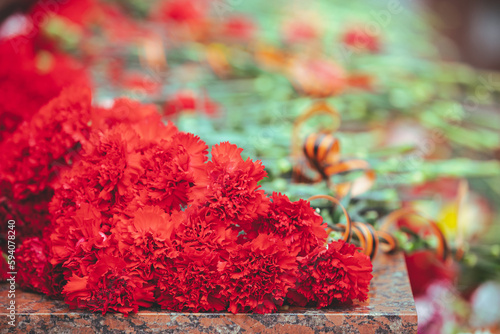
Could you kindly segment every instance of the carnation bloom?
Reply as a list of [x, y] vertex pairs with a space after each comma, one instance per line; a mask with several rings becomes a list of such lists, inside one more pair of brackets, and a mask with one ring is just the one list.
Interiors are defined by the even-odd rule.
[[233, 313], [247, 312], [266, 313], [277, 311], [277, 306], [282, 305], [289, 289], [295, 287], [297, 266], [296, 257], [290, 254], [281, 240], [277, 237], [263, 233], [259, 235], [254, 239], [238, 246], [230, 251], [229, 260], [219, 263], [219, 270], [224, 278], [229, 299], [229, 311]]
[[222, 32], [223, 36], [232, 40], [242, 42], [247, 42], [253, 38], [255, 30], [255, 24], [249, 17], [240, 15], [242, 16], [234, 16], [227, 19], [223, 24], [222, 28]]
[[145, 150], [139, 158], [139, 163], [143, 171], [139, 176], [138, 181], [138, 191], [142, 202], [149, 205], [159, 205], [168, 209], [169, 212], [173, 210], [178, 210], [190, 202], [191, 188], [195, 185], [194, 173], [202, 166], [206, 156], [206, 146], [204, 142], [192, 134], [179, 133], [174, 135], [171, 141], [164, 141]]
[[454, 263], [450, 262], [447, 263], [438, 258], [434, 252], [429, 250], [422, 250], [409, 254], [405, 254], [405, 259], [413, 295], [417, 297], [425, 294], [428, 287], [438, 281], [452, 283], [458, 274], [458, 268]]
[[63, 17], [75, 24], [82, 26], [88, 23], [89, 15], [96, 9], [98, 2], [94, 0], [67, 0], [59, 4], [51, 6], [43, 3], [35, 3], [30, 13], [35, 22], [40, 21], [39, 18], [37, 21], [37, 16], [57, 15], [59, 17]]
[[378, 36], [366, 31], [366, 29], [354, 28], [345, 32], [343, 39], [344, 44], [348, 46], [357, 51], [368, 51], [374, 53], [378, 52], [380, 48], [380, 42]]
[[304, 306], [311, 302], [319, 308], [328, 306], [335, 302], [340, 302], [344, 303], [349, 301], [356, 300], [365, 301], [368, 297], [368, 290], [370, 281], [372, 277], [372, 264], [368, 256], [359, 252], [357, 247], [341, 240], [331, 242], [327, 248], [317, 248], [306, 257], [298, 258], [299, 266], [299, 279], [296, 287], [287, 295], [291, 302], [301, 306]]
[[150, 284], [139, 276], [137, 272], [128, 270], [125, 261], [119, 257], [109, 255], [103, 252], [96, 253], [96, 262], [85, 268], [85, 274], [81, 276], [74, 275], [69, 278], [67, 283], [64, 287], [63, 291], [66, 301], [72, 309], [77, 308], [87, 308], [93, 311], [101, 311], [103, 315], [108, 312], [121, 312], [126, 316], [131, 312], [137, 312], [140, 307], [147, 307], [151, 306], [154, 300], [154, 286]]
[[207, 33], [208, 29], [208, 15], [210, 2], [199, 0], [166, 0], [160, 2], [158, 6], [153, 6], [152, 16], [167, 25], [168, 29], [175, 30], [174, 38], [194, 40], [204, 37]]
[[60, 94], [63, 88], [69, 85], [89, 85], [89, 80], [85, 71], [75, 60], [65, 55], [57, 54], [42, 50], [37, 52], [34, 48], [33, 42], [24, 36], [17, 36], [0, 40], [0, 89], [2, 93], [0, 97], [0, 142], [16, 129], [24, 120], [28, 121], [41, 107]]
[[260, 215], [265, 214], [269, 206], [269, 200], [263, 191], [257, 183], [267, 175], [260, 161], [254, 162], [249, 158], [245, 161], [241, 156], [242, 149], [227, 142], [218, 145], [214, 145], [212, 149], [212, 161], [207, 163], [204, 171], [197, 174], [197, 185], [193, 196], [196, 204], [209, 208], [207, 219], [219, 221], [228, 226], [255, 219]]
[[[63, 173], [56, 189], [55, 196], [51, 204], [51, 213], [57, 216], [62, 212], [65, 216], [83, 203], [91, 203], [107, 214], [120, 213], [125, 209], [131, 212], [145, 205], [164, 204], [177, 208], [186, 202], [186, 188], [192, 185], [192, 177], [188, 176], [206, 160], [206, 145], [197, 137], [190, 135], [180, 135], [173, 124], [164, 125], [154, 106], [141, 104], [127, 99], [119, 99], [109, 108], [94, 108], [91, 115], [92, 133], [89, 139], [83, 146], [80, 158], [71, 169]], [[167, 198], [173, 190], [167, 181], [171, 179], [186, 184], [180, 201], [175, 201], [175, 197]], [[151, 193], [144, 194], [144, 188], [150, 189]]]
[[144, 278], [148, 278], [153, 270], [165, 269], [163, 260], [169, 252], [174, 250], [172, 245], [171, 236], [179, 222], [178, 220], [172, 220], [170, 215], [166, 214], [164, 210], [157, 206], [146, 206], [136, 211], [133, 218], [120, 217], [114, 227], [111, 231], [113, 236], [117, 241], [118, 249], [127, 263], [127, 267], [131, 269], [140, 267], [141, 271], [140, 275]]
[[123, 87], [128, 90], [136, 92], [141, 92], [147, 94], [151, 94], [158, 93], [161, 88], [161, 84], [159, 80], [152, 78], [149, 74], [145, 74], [138, 72], [128, 71], [123, 73], [123, 77], [118, 83]]
[[192, 205], [182, 212], [182, 215], [178, 215], [172, 218], [173, 219], [180, 222], [175, 233], [175, 241], [179, 251], [189, 248], [198, 250], [207, 248], [213, 251], [230, 246], [235, 241], [235, 237], [231, 228], [217, 220], [211, 219], [211, 210], [207, 207], [199, 207]]
[[[95, 133], [88, 144], [84, 148], [80, 165], [72, 171], [75, 177], [74, 180], [88, 186], [92, 192], [86, 192], [81, 200], [93, 203], [103, 211], [111, 210], [124, 207], [131, 199], [132, 195], [129, 188], [140, 172], [136, 165], [130, 165], [128, 162], [129, 157], [140, 147], [140, 139], [136, 132], [124, 124], [122, 124], [102, 133]], [[81, 171], [86, 174], [80, 174]]]
[[306, 94], [318, 97], [324, 97], [338, 94], [347, 88], [348, 84], [348, 79], [343, 68], [331, 61], [324, 59], [320, 59], [296, 58], [291, 61], [288, 70], [290, 79], [296, 88]]
[[220, 254], [208, 248], [204, 248], [199, 242], [197, 247], [193, 245], [183, 247], [183, 251], [179, 253], [176, 257], [168, 261], [169, 265], [165, 270], [159, 271], [157, 289], [157, 303], [164, 309], [180, 312], [183, 311], [194, 312], [207, 311], [205, 312], [224, 311], [227, 307], [227, 296], [225, 287], [221, 282], [221, 274], [218, 270], [218, 264], [220, 261]]
[[177, 0], [167, 0], [162, 2], [161, 8], [158, 11], [159, 15], [162, 19], [178, 23], [194, 23], [203, 19], [205, 15], [205, 6], [202, 1], [194, 0], [183, 1]]
[[214, 102], [205, 94], [200, 96], [196, 94], [192, 91], [187, 90], [185, 91], [179, 91], [173, 96], [167, 100], [164, 106], [164, 114], [167, 116], [174, 116], [184, 111], [191, 112], [200, 111], [204, 113], [209, 116], [214, 116], [218, 112], [219, 106]]
[[50, 183], [55, 175], [56, 167], [68, 164], [73, 151], [78, 149], [78, 145], [87, 140], [89, 133], [88, 123], [90, 116], [90, 102], [91, 98], [89, 89], [78, 87], [73, 87], [63, 91], [61, 95], [43, 107], [30, 121], [25, 123], [6, 141], [0, 145], [0, 152], [6, 163], [2, 165], [2, 178], [13, 183], [13, 195], [16, 200], [23, 200], [32, 194], [36, 194], [44, 190]]
[[309, 22], [305, 21], [301, 19], [295, 19], [288, 22], [284, 25], [283, 30], [284, 40], [288, 43], [295, 43], [308, 42], [313, 40], [318, 37], [318, 33], [317, 29], [314, 25]]
[[246, 238], [254, 238], [259, 233], [268, 233], [280, 238], [288, 248], [290, 253], [300, 256], [305, 256], [316, 248], [324, 245], [327, 237], [326, 227], [321, 216], [310, 206], [309, 202], [302, 200], [291, 202], [286, 195], [278, 193], [274, 193], [271, 197], [271, 204], [268, 213], [250, 224], [246, 224], [242, 226], [247, 233]]
[[89, 133], [88, 121], [90, 117], [90, 92], [87, 88], [73, 87], [64, 90], [60, 95], [42, 108], [29, 122], [25, 122], [6, 140], [0, 144], [0, 155], [4, 158], [4, 162], [0, 168], [0, 192], [3, 196], [8, 210], [0, 212], [2, 219], [12, 217], [19, 221], [21, 236], [40, 235], [43, 229], [48, 222], [48, 205], [53, 193], [53, 187], [61, 170], [67, 169], [78, 155], [80, 145], [88, 139]]
[[109, 230], [109, 218], [103, 216], [99, 210], [91, 205], [86, 203], [81, 203], [77, 209], [69, 210], [63, 209], [63, 212], [68, 211], [66, 215], [61, 215], [55, 219], [52, 228], [50, 235], [51, 264], [54, 266], [61, 264], [68, 266], [71, 261], [77, 263], [80, 255], [90, 253], [108, 246], [110, 242], [107, 233]]
[[21, 288], [43, 293], [49, 293], [47, 278], [46, 266], [48, 265], [48, 248], [45, 240], [37, 237], [32, 238], [25, 238], [16, 251], [16, 259], [17, 281]]
[[81, 203], [78, 208], [69, 206], [61, 210], [63, 214], [55, 215], [50, 234], [50, 240], [49, 244], [50, 252], [50, 266], [48, 266], [49, 277], [51, 282], [51, 289], [50, 294], [59, 297], [64, 297], [64, 293], [63, 288], [70, 277], [75, 276], [81, 277], [88, 274], [88, 267], [96, 263], [96, 254], [104, 249], [111, 250], [116, 249], [116, 245], [110, 236], [110, 229], [111, 223], [110, 218], [104, 215], [95, 207], [86, 203]]
[[176, 311], [189, 311], [193, 312], [204, 311], [221, 311], [227, 308], [227, 299], [226, 288], [222, 281], [218, 266], [222, 258], [227, 258], [227, 247], [233, 245], [234, 236], [222, 225], [206, 219], [209, 210], [205, 208], [198, 210], [196, 206], [191, 206], [186, 210], [172, 215], [172, 220], [180, 223], [177, 227], [172, 242], [176, 250], [169, 253], [165, 258], [164, 270], [158, 270], [158, 279], [157, 302], [164, 308]]
[[[139, 123], [145, 119], [159, 114], [155, 105], [149, 104], [145, 104], [126, 98], [120, 98], [115, 100], [110, 108], [96, 107], [92, 109], [92, 127], [98, 129], [104, 130], [123, 123], [131, 125], [134, 124]], [[159, 122], [159, 118], [155, 120]]]

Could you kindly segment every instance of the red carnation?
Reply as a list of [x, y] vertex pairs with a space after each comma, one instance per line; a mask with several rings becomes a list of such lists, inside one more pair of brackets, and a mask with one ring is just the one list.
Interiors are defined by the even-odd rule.
[[224, 278], [229, 299], [229, 311], [233, 313], [248, 312], [253, 312], [262, 314], [276, 311], [278, 306], [282, 305], [289, 289], [295, 287], [297, 264], [295, 256], [289, 254], [286, 247], [279, 238], [266, 234], [260, 234], [256, 238], [231, 250], [228, 261], [219, 263], [219, 271]]
[[127, 71], [122, 74], [122, 78], [117, 82], [120, 86], [130, 91], [138, 93], [149, 94], [154, 94], [159, 92], [161, 88], [161, 83], [158, 79], [150, 77], [151, 75], [133, 71]]
[[0, 168], [0, 192], [4, 197], [6, 211], [0, 210], [2, 216], [14, 217], [18, 222], [23, 236], [40, 235], [43, 229], [48, 222], [48, 205], [53, 193], [53, 187], [61, 170], [68, 168], [78, 156], [78, 152], [81, 144], [87, 141], [90, 129], [88, 123], [90, 116], [90, 90], [83, 88], [74, 87], [65, 90], [56, 98], [46, 105], [28, 122], [23, 123], [9, 138], [0, 144], [0, 154], [4, 159], [4, 163]]
[[222, 34], [226, 37], [232, 40], [242, 42], [247, 42], [253, 38], [255, 30], [255, 24], [249, 17], [241, 15], [228, 18], [224, 23], [222, 29]]
[[199, 207], [192, 205], [185, 210], [182, 215], [178, 215], [172, 218], [180, 222], [175, 233], [175, 241], [180, 252], [186, 248], [203, 249], [207, 248], [214, 251], [232, 245], [236, 238], [233, 230], [225, 224], [217, 220], [212, 219], [210, 208], [204, 207]]
[[206, 6], [207, 4], [202, 1], [194, 0], [168, 0], [162, 2], [160, 8], [156, 9], [156, 15], [163, 20], [180, 24], [195, 24], [205, 19]]
[[327, 248], [317, 248], [312, 253], [305, 257], [299, 258], [299, 269], [300, 275], [297, 287], [288, 294], [288, 298], [297, 305], [304, 306], [312, 302], [319, 308], [328, 306], [335, 302], [341, 302], [343, 303], [357, 299], [364, 302], [368, 297], [368, 289], [370, 281], [372, 277], [372, 264], [369, 257], [359, 252], [357, 246], [340, 241], [332, 241]]
[[455, 263], [451, 262], [443, 262], [433, 251], [427, 250], [422, 250], [411, 253], [413, 254], [405, 254], [405, 259], [411, 286], [413, 295], [416, 297], [424, 295], [426, 292], [428, 287], [437, 281], [453, 282], [453, 280], [457, 277], [458, 269]]
[[303, 20], [295, 19], [286, 23], [283, 28], [283, 37], [285, 42], [293, 44], [294, 43], [300, 43], [312, 41], [318, 37], [318, 32], [316, 27], [309, 22]]
[[207, 219], [219, 221], [228, 225], [256, 219], [260, 215], [264, 215], [269, 207], [269, 200], [258, 184], [267, 174], [260, 161], [254, 162], [249, 158], [245, 161], [241, 156], [242, 149], [225, 141], [219, 145], [214, 145], [212, 149], [212, 161], [208, 162], [204, 172], [197, 175], [197, 186], [194, 195], [195, 203], [209, 208], [210, 214]]
[[128, 163], [129, 157], [135, 153], [140, 144], [140, 139], [136, 132], [126, 125], [121, 125], [101, 133], [97, 132], [93, 134], [89, 142], [83, 147], [81, 159], [71, 170], [63, 174], [59, 186], [56, 190], [55, 197], [50, 206], [54, 215], [63, 206], [70, 205], [78, 207], [82, 203], [90, 203], [101, 211], [113, 210], [117, 212], [127, 206], [134, 196], [129, 189], [140, 172], [137, 166]]
[[91, 98], [89, 89], [78, 87], [73, 87], [63, 91], [61, 95], [43, 107], [30, 121], [24, 124], [0, 146], [0, 153], [5, 159], [6, 163], [2, 165], [2, 178], [14, 184], [13, 195], [16, 200], [26, 199], [30, 194], [36, 194], [44, 190], [54, 178], [58, 167], [69, 164], [73, 151], [77, 150], [78, 145], [86, 141], [89, 135], [89, 128], [87, 124], [90, 118], [90, 106]]
[[168, 212], [175, 210], [179, 210], [190, 202], [191, 189], [195, 183], [194, 173], [201, 168], [206, 158], [206, 146], [204, 142], [192, 134], [179, 133], [174, 135], [171, 141], [163, 141], [157, 145], [153, 145], [147, 150], [143, 151], [141, 155], [135, 159], [138, 160], [143, 173], [139, 175], [137, 187], [141, 202], [147, 205], [159, 205], [164, 208], [168, 208]]
[[66, 268], [70, 268], [74, 264], [77, 268], [82, 256], [86, 254], [92, 253], [110, 245], [109, 234], [109, 218], [102, 215], [100, 211], [91, 205], [85, 203], [81, 203], [78, 208], [69, 210], [63, 209], [66, 215], [62, 215], [55, 219], [52, 228], [50, 235], [50, 246], [51, 256], [50, 261], [53, 267], [63, 264]]
[[140, 273], [141, 277], [146, 278], [150, 277], [152, 270], [165, 269], [164, 263], [164, 259], [170, 251], [174, 251], [172, 244], [171, 236], [176, 227], [179, 223], [178, 219], [174, 220], [164, 210], [157, 206], [146, 206], [135, 213], [133, 218], [120, 217], [114, 227], [111, 231], [113, 236], [117, 241], [118, 250], [126, 262], [128, 268], [133, 269], [140, 267], [142, 272]]
[[374, 53], [378, 52], [380, 48], [380, 42], [378, 36], [373, 34], [369, 32], [365, 29], [363, 30], [358, 28], [349, 30], [344, 34], [343, 38], [343, 42], [348, 46], [358, 51], [368, 51]]
[[205, 94], [201, 96], [197, 95], [192, 91], [186, 90], [188, 91], [181, 91], [177, 92], [174, 96], [167, 100], [164, 106], [164, 114], [167, 116], [174, 116], [180, 113], [185, 111], [190, 112], [194, 112], [199, 111], [209, 116], [214, 116], [218, 112], [219, 106], [214, 102]]
[[[92, 109], [92, 127], [98, 129], [104, 130], [123, 123], [128, 124], [133, 124], [141, 122], [149, 117], [159, 116], [158, 110], [156, 106], [152, 104], [141, 104], [140, 102], [126, 98], [120, 98], [115, 100], [110, 108], [96, 107]], [[154, 120], [159, 123], [160, 121], [158, 118]]]
[[268, 233], [276, 236], [283, 240], [291, 253], [300, 256], [305, 256], [315, 249], [325, 244], [327, 236], [326, 227], [321, 216], [310, 206], [309, 202], [302, 200], [291, 202], [286, 195], [278, 193], [274, 193], [271, 197], [272, 202], [268, 213], [250, 224], [246, 224], [242, 227], [247, 231], [247, 238], [254, 238], [259, 233]]
[[16, 258], [17, 280], [21, 288], [43, 293], [49, 293], [47, 278], [46, 267], [48, 264], [48, 251], [46, 243], [44, 240], [37, 237], [24, 239], [23, 241], [16, 251]]
[[187, 153], [188, 157], [189, 157], [188, 170], [196, 173], [205, 168], [205, 163], [207, 160], [208, 147], [204, 141], [197, 136], [190, 133], [180, 132], [173, 136], [171, 145], [180, 149], [181, 149], [181, 153]]
[[65, 301], [69, 304], [71, 309], [78, 308], [87, 308], [92, 311], [97, 312], [102, 312], [103, 316], [106, 312], [121, 312], [126, 316], [132, 312], [137, 312], [139, 307], [150, 307], [154, 301], [154, 286], [145, 281], [139, 276], [137, 272], [127, 270], [125, 261], [119, 257], [112, 256], [103, 253], [99, 253], [95, 255], [97, 261], [93, 264], [85, 268], [85, 275], [81, 276], [74, 275], [70, 277], [63, 290], [65, 297]]
[[220, 261], [220, 256], [219, 252], [214, 251], [200, 243], [196, 243], [196, 245], [184, 245], [183, 250], [174, 259], [168, 259], [169, 266], [164, 270], [159, 270], [157, 289], [157, 303], [164, 309], [175, 311], [199, 312], [204, 311], [208, 312], [221, 311], [227, 309], [227, 298], [226, 287], [221, 284], [221, 274], [218, 270], [218, 265]]
[[327, 59], [315, 58], [299, 58], [297, 57], [290, 62], [289, 67], [289, 76], [292, 83], [296, 88], [306, 94], [318, 97], [325, 97], [338, 94], [345, 90], [348, 87], [349, 81], [344, 69], [337, 64]]
[[28, 121], [41, 107], [60, 94], [63, 88], [69, 85], [89, 85], [89, 80], [81, 65], [71, 58], [65, 55], [51, 53], [47, 51], [36, 51], [32, 41], [23, 36], [21, 36], [0, 40], [0, 91], [3, 91], [0, 95], [0, 142], [6, 138], [24, 121]]
[[174, 214], [172, 220], [181, 223], [177, 226], [172, 243], [176, 248], [176, 252], [170, 252], [165, 258], [164, 270], [158, 270], [158, 302], [162, 308], [177, 311], [189, 311], [193, 312], [204, 311], [221, 311], [227, 309], [227, 288], [222, 282], [218, 266], [222, 258], [227, 258], [227, 248], [231, 245], [236, 236], [222, 224], [206, 219], [210, 214], [208, 208], [202, 208], [198, 210], [196, 206], [191, 206], [184, 211]]

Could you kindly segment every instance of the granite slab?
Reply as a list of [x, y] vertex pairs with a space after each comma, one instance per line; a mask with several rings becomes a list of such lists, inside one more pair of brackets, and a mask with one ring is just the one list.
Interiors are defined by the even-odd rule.
[[255, 314], [203, 313], [175, 313], [152, 309], [141, 310], [136, 314], [125, 317], [121, 314], [107, 314], [103, 316], [99, 313], [71, 310], [61, 301], [50, 300], [43, 295], [16, 290], [16, 326], [10, 326], [7, 308], [9, 304], [7, 284], [0, 284], [0, 333], [9, 333], [165, 333], [305, 333], [417, 333], [417, 315], [410, 287], [405, 263], [402, 255], [380, 255], [374, 261], [374, 276], [368, 301], [351, 305], [320, 310], [294, 307], [272, 314], [261, 315]]

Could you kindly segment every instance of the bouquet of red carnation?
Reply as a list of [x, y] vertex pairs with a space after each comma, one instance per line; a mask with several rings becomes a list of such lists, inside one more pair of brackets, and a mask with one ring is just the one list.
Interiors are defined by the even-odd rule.
[[[335, 302], [366, 300], [372, 267], [369, 258], [352, 245], [337, 241], [326, 245], [327, 236], [322, 218], [306, 201], [291, 202], [285, 195], [274, 193], [269, 197], [258, 184], [267, 175], [260, 161], [244, 160], [241, 156], [242, 149], [226, 142], [212, 147], [209, 162], [206, 144], [197, 136], [179, 131], [170, 123], [165, 125], [153, 107], [119, 99], [110, 109], [91, 107], [88, 94], [75, 89], [67, 91], [44, 107], [30, 124], [30, 139], [21, 127], [17, 133], [20, 151], [30, 148], [29, 155], [40, 156], [35, 162], [18, 154], [17, 162], [31, 161], [31, 165], [9, 167], [26, 169], [25, 179], [12, 177], [4, 179], [17, 194], [39, 194], [42, 189], [48, 189], [45, 198], [48, 224], [38, 227], [36, 236], [24, 238], [18, 254], [20, 283], [24, 287], [64, 299], [70, 306], [105, 313], [109, 311], [126, 314], [154, 305], [173, 311], [217, 311], [270, 313], [285, 303], [325, 307]], [[54, 161], [62, 161], [63, 168], [54, 167]], [[34, 185], [30, 180], [29, 175], [40, 178]], [[68, 149], [78, 152], [68, 158]], [[18, 197], [11, 197], [12, 203], [17, 204]]]

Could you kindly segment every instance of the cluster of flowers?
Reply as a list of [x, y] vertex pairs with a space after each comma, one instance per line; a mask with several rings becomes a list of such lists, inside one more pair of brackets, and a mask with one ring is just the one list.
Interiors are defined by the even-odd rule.
[[0, 39], [0, 89], [2, 93], [0, 97], [0, 142], [7, 138], [25, 120], [29, 120], [38, 110], [61, 92], [62, 88], [70, 84], [88, 85], [90, 81], [83, 67], [73, 58], [64, 54], [36, 48], [34, 41], [25, 39], [19, 36], [8, 38]]
[[292, 305], [325, 307], [337, 302], [366, 299], [372, 268], [369, 258], [352, 245], [339, 241], [326, 244], [327, 236], [323, 221], [306, 200], [292, 201], [278, 192], [268, 196], [257, 184], [267, 175], [261, 162], [241, 158], [242, 149], [226, 142], [212, 147], [209, 162], [207, 145], [195, 135], [178, 131], [172, 123], [164, 124], [155, 107], [124, 99], [117, 100], [111, 108], [93, 107], [89, 90], [72, 88], [65, 90], [20, 127], [0, 148], [2, 154], [10, 154], [2, 171], [2, 190], [9, 189], [9, 205], [20, 203], [36, 212], [39, 204], [45, 208], [43, 220], [24, 211], [19, 218], [29, 222], [31, 236], [26, 232], [17, 253], [18, 280], [22, 287], [64, 299], [71, 307], [105, 313], [109, 311], [127, 314], [155, 304], [172, 311], [217, 311], [270, 313], [286, 302]]

